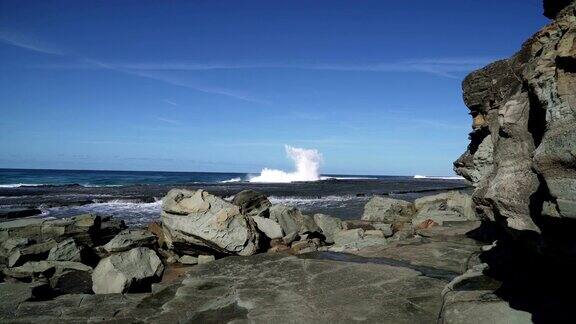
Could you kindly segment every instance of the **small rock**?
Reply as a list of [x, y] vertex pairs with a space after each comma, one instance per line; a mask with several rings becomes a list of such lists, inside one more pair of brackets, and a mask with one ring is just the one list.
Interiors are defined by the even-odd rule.
[[160, 280], [164, 267], [160, 259], [153, 250], [143, 247], [138, 247], [129, 251], [117, 253], [101, 260], [92, 275], [93, 287], [93, 291], [97, 294], [123, 293], [130, 292], [140, 292], [149, 291], [151, 283]]
[[385, 237], [383, 232], [380, 230], [368, 230], [364, 232], [365, 235], [376, 236], [376, 237], [380, 237], [384, 238]]
[[265, 195], [256, 191], [252, 190], [243, 190], [234, 196], [232, 203], [239, 207], [242, 214], [253, 217], [256, 216], [265, 218], [269, 218], [269, 209], [272, 205]]
[[157, 222], [151, 222], [148, 226], [147, 228], [149, 232], [150, 232], [155, 236], [156, 236], [158, 244], [161, 248], [166, 246], [166, 240], [164, 231], [161, 223], [156, 221]]
[[390, 223], [401, 221], [409, 221], [414, 216], [415, 212], [414, 204], [406, 201], [384, 197], [375, 196], [369, 200], [369, 201], [365, 206], [362, 220]]
[[91, 272], [92, 268], [79, 262], [63, 261], [30, 261], [21, 266], [7, 269], [4, 270], [5, 275], [8, 277], [23, 281], [27, 281], [52, 278], [56, 274], [62, 273], [68, 270], [75, 270]]
[[156, 237], [152, 233], [147, 230], [139, 229], [128, 229], [119, 233], [111, 240], [103, 246], [103, 249], [110, 253], [121, 252], [130, 250], [137, 247], [152, 247], [156, 242]]
[[29, 261], [40, 261], [46, 259], [50, 251], [57, 243], [53, 240], [49, 240], [44, 242], [30, 245], [23, 247], [18, 247], [13, 249], [8, 258], [8, 267], [14, 267], [19, 266]]
[[70, 238], [60, 242], [50, 250], [47, 260], [58, 261], [68, 261], [81, 262], [82, 252], [75, 242], [74, 239]]
[[180, 257], [178, 261], [179, 263], [189, 265], [195, 265], [199, 263], [198, 259], [199, 258], [188, 255], [183, 255], [185, 256]]
[[268, 250], [269, 253], [274, 253], [287, 252], [291, 250], [291, 249], [289, 246], [285, 245], [278, 245], [273, 247]]
[[415, 229], [418, 230], [427, 229], [435, 226], [439, 226], [439, 224], [434, 221], [430, 219], [426, 219], [428, 220], [423, 221], [415, 226]]
[[426, 226], [426, 224], [422, 225], [420, 224], [429, 220], [439, 225], [443, 225], [444, 222], [468, 221], [479, 220], [476, 215], [472, 206], [472, 199], [469, 195], [463, 194], [457, 191], [453, 191], [430, 196], [426, 196], [418, 199], [414, 203], [417, 213], [411, 223], [416, 226]]
[[268, 238], [273, 239], [283, 238], [283, 232], [281, 227], [278, 223], [271, 219], [265, 218], [258, 216], [253, 216], [252, 218], [255, 222], [259, 230], [265, 234]]
[[314, 219], [315, 223], [319, 226], [322, 232], [326, 239], [325, 238], [326, 243], [334, 243], [334, 235], [343, 229], [342, 221], [338, 218], [323, 214], [315, 214]]
[[198, 264], [204, 264], [209, 263], [215, 261], [215, 256], [211, 255], [199, 255], [198, 258]]
[[299, 254], [300, 254], [317, 251], [318, 246], [315, 241], [309, 240], [303, 240], [305, 241], [301, 241], [293, 243], [291, 247], [292, 252]]
[[321, 231], [311, 216], [303, 215], [297, 208], [283, 205], [275, 205], [270, 208], [270, 218], [280, 224], [281, 227], [284, 233], [290, 233], [295, 232], [298, 234], [310, 233], [315, 232], [320, 233]]
[[287, 245], [291, 243], [298, 237], [298, 233], [296, 232], [291, 232], [283, 237], [282, 239], [284, 243], [285, 244]]
[[272, 239], [270, 242], [270, 247], [274, 247], [280, 245], [285, 245], [283, 240], [281, 239]]
[[373, 222], [362, 220], [347, 220], [342, 222], [342, 228], [345, 230], [357, 229], [370, 230], [374, 230], [375, 228], [373, 224]]
[[371, 246], [380, 245], [386, 245], [387, 241], [382, 231], [372, 231], [374, 230], [365, 231], [362, 229], [353, 229], [351, 230], [345, 230], [338, 232], [335, 236], [335, 242], [334, 251], [352, 250], [356, 250]]
[[58, 294], [90, 294], [92, 291], [92, 269], [79, 270], [75, 269], [63, 269], [61, 270], [57, 270], [53, 276], [49, 280], [51, 288]]
[[380, 230], [383, 232], [385, 237], [391, 237], [393, 234], [392, 224], [380, 223], [374, 223], [372, 224], [375, 229]]

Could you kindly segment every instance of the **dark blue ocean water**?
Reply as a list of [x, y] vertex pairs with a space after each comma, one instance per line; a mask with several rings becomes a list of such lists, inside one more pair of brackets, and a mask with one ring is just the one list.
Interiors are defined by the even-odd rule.
[[30, 169], [0, 169], [0, 186], [7, 187], [16, 187], [24, 185], [67, 185], [76, 184], [84, 186], [112, 186], [146, 184], [169, 184], [216, 183], [226, 181], [246, 181], [250, 175], [245, 173], [218, 173], [196, 172], [173, 172], [151, 171], [104, 171], [82, 170], [52, 170]]

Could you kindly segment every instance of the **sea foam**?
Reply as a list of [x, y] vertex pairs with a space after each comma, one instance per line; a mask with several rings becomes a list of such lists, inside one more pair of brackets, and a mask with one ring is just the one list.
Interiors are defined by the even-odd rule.
[[316, 181], [321, 180], [320, 173], [320, 165], [322, 161], [322, 155], [317, 150], [313, 149], [296, 148], [286, 145], [285, 148], [287, 156], [295, 163], [295, 171], [291, 172], [266, 168], [262, 170], [260, 175], [249, 179], [250, 182], [269, 183], [288, 183], [298, 181]]

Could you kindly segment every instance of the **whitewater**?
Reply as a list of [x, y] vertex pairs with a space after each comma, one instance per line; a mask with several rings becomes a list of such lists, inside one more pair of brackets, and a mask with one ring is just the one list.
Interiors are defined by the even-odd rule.
[[291, 172], [287, 172], [282, 170], [264, 168], [259, 176], [256, 176], [249, 179], [249, 182], [258, 183], [288, 183], [300, 181], [316, 181], [321, 180], [320, 171], [320, 166], [323, 160], [323, 158], [320, 152], [314, 149], [310, 149], [298, 148], [286, 145], [285, 150], [288, 157], [294, 162], [295, 170]]

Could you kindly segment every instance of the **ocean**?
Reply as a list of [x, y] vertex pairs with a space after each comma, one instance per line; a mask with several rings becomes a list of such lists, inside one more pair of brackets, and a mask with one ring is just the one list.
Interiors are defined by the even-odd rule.
[[462, 180], [456, 178], [397, 176], [322, 175], [318, 181], [306, 181], [287, 183], [259, 183], [249, 182], [258, 174], [238, 173], [185, 172], [127, 171], [49, 170], [11, 169], [0, 169], [0, 212], [4, 210], [25, 208], [38, 209], [42, 212], [35, 217], [50, 217], [61, 218], [85, 213], [122, 218], [129, 225], [143, 225], [160, 218], [161, 198], [172, 188], [203, 189], [229, 200], [238, 192], [247, 189], [254, 189], [267, 195], [272, 202], [290, 205], [300, 208], [304, 213], [325, 213], [345, 219], [357, 219], [361, 217], [364, 204], [374, 195], [384, 195], [399, 199], [412, 200], [422, 196], [449, 190], [470, 191], [470, 187]]

